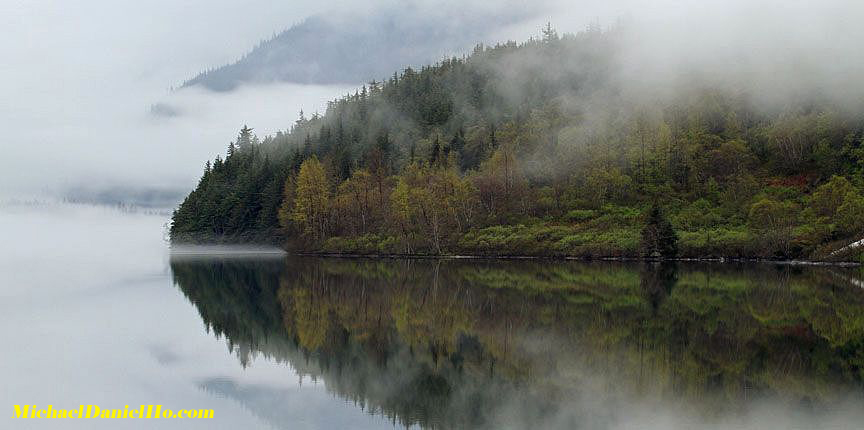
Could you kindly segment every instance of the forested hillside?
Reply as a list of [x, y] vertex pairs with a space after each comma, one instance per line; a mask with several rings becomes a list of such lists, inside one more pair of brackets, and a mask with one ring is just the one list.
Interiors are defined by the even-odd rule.
[[[470, 56], [448, 59], [418, 70], [409, 68], [330, 103], [325, 114], [303, 115], [286, 131], [259, 140], [245, 127], [226, 155], [208, 163], [199, 184], [175, 212], [171, 232], [173, 242], [244, 241], [280, 243], [302, 251], [387, 254], [555, 255], [597, 257], [654, 255], [696, 257], [826, 258], [830, 253], [864, 234], [864, 121], [860, 112], [822, 98], [789, 97], [782, 103], [764, 103], [745, 88], [689, 81], [658, 92], [636, 91], [620, 75], [620, 30], [590, 31], [561, 37], [549, 26], [540, 38], [520, 44], [512, 42], [491, 47], [479, 45]], [[658, 247], [650, 238], [666, 238], [673, 243]], [[836, 258], [861, 258], [854, 253]]]

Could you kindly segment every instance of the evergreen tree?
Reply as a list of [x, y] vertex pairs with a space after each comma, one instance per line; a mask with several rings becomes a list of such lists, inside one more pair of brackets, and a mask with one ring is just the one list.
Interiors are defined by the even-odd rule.
[[306, 133], [306, 136], [304, 140], [303, 149], [302, 155], [305, 157], [309, 157], [312, 153], [312, 140], [310, 135]]
[[434, 166], [438, 164], [441, 158], [441, 147], [440, 142], [438, 137], [436, 136], [434, 140], [430, 149], [429, 162], [430, 166]]
[[677, 244], [678, 236], [670, 222], [664, 216], [660, 207], [655, 203], [649, 211], [645, 226], [642, 232], [642, 239], [641, 246], [643, 256], [647, 258], [658, 258], [669, 259], [677, 257], [678, 251]]
[[252, 148], [253, 141], [253, 137], [252, 133], [253, 129], [248, 127], [247, 125], [244, 125], [239, 134], [237, 141], [237, 146], [239, 150], [244, 151], [248, 150]]
[[552, 26], [550, 22], [547, 22], [546, 26], [543, 28], [542, 33], [543, 34], [542, 41], [547, 43], [559, 40], [559, 37], [557, 32]]

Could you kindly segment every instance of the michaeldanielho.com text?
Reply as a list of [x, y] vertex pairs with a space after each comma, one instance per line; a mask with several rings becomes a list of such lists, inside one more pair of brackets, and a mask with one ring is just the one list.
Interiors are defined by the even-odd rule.
[[174, 410], [162, 407], [162, 405], [142, 405], [138, 408], [131, 408], [127, 405], [122, 409], [105, 408], [95, 405], [81, 405], [75, 409], [54, 408], [51, 404], [44, 408], [38, 408], [34, 405], [14, 405], [14, 418], [38, 418], [165, 418], [213, 418], [214, 414], [213, 409], [178, 409]]

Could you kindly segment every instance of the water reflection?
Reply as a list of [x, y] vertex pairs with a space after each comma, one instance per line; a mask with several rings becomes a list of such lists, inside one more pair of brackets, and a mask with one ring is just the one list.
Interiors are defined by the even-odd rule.
[[[299, 376], [323, 381], [332, 394], [401, 425], [434, 428], [609, 428], [633, 418], [625, 411], [637, 407], [647, 411], [685, 411], [700, 422], [724, 421], [768, 404], [776, 408], [811, 419], [819, 420], [837, 413], [841, 404], [860, 409], [864, 368], [864, 291], [854, 283], [862, 277], [858, 269], [722, 264], [639, 265], [622, 263], [353, 260], [301, 258], [172, 258], [174, 282], [198, 310], [208, 329], [225, 339], [244, 367], [257, 354], [288, 364]], [[234, 398], [278, 427], [291, 427], [292, 416], [279, 413], [278, 393], [237, 386], [228, 380], [203, 381], [202, 388]]]

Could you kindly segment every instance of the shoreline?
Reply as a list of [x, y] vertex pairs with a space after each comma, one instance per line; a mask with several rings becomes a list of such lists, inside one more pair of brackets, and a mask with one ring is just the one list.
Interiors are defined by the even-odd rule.
[[574, 261], [639, 262], [659, 263], [670, 262], [694, 262], [717, 263], [753, 263], [798, 266], [860, 267], [864, 264], [859, 262], [847, 261], [793, 260], [762, 259], [758, 258], [689, 258], [655, 259], [632, 257], [597, 257], [517, 255], [476, 255], [454, 254], [375, 254], [341, 253], [297, 252], [286, 251], [288, 256], [355, 259], [418, 259], [461, 260], [529, 260]]
[[780, 259], [752, 257], [681, 257], [669, 259], [665, 258], [651, 258], [620, 256], [539, 255], [501, 254], [451, 254], [387, 253], [329, 252], [303, 251], [272, 243], [262, 243], [230, 241], [226, 242], [194, 243], [187, 242], [169, 243], [170, 254], [174, 257], [213, 256], [237, 256], [242, 255], [251, 256], [267, 254], [271, 256], [287, 256], [354, 259], [407, 259], [422, 260], [426, 259], [449, 260], [495, 260], [572, 261], [639, 262], [652, 263], [675, 262], [728, 263], [752, 263], [797, 266], [864, 267], [864, 262], [856, 261], [836, 261], [797, 259], [786, 260]]

